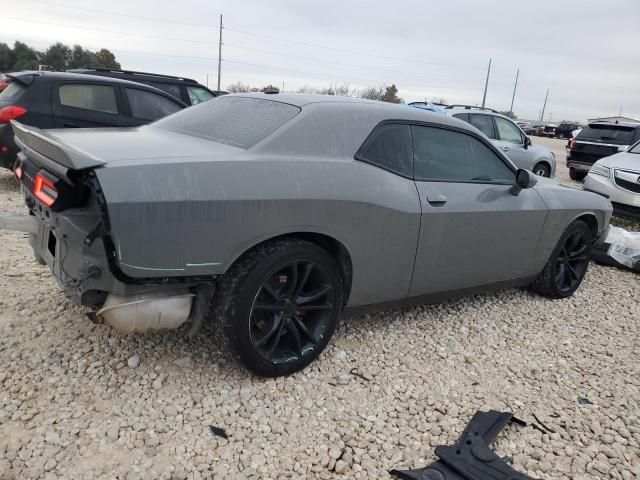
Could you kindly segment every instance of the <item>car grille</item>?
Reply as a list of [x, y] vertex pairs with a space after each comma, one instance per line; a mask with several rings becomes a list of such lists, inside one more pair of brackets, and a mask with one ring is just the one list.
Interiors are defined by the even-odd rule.
[[616, 175], [615, 177], [615, 183], [622, 188], [630, 191], [636, 193], [640, 193], [640, 183], [628, 181], [617, 177]]

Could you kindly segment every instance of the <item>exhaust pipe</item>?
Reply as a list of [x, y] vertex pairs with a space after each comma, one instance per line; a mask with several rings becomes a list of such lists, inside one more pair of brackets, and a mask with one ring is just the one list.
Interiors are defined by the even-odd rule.
[[138, 333], [159, 330], [174, 329], [180, 326], [188, 319], [195, 294], [185, 289], [168, 292], [154, 292], [125, 297], [109, 294], [101, 309], [89, 316], [95, 323], [107, 323], [122, 333]]

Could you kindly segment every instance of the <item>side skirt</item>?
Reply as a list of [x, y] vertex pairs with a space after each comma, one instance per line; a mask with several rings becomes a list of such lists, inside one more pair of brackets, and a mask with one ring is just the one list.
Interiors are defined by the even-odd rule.
[[471, 296], [485, 293], [489, 293], [502, 290], [530, 285], [536, 278], [535, 276], [522, 279], [509, 280], [481, 286], [424, 295], [372, 304], [353, 306], [348, 306], [344, 309], [343, 316], [357, 316], [376, 311], [393, 310], [411, 307], [418, 305], [427, 305], [441, 303], [448, 300]]

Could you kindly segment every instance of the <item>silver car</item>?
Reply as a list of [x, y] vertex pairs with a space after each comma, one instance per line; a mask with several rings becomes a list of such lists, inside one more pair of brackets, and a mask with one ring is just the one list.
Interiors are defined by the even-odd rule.
[[444, 109], [445, 114], [465, 121], [473, 125], [481, 131], [501, 150], [506, 154], [517, 167], [533, 171], [536, 175], [553, 178], [556, 171], [556, 161], [554, 153], [548, 148], [540, 145], [533, 145], [531, 140], [517, 124], [510, 119], [490, 109], [484, 109], [479, 107], [459, 105], [454, 105]]
[[546, 297], [570, 297], [580, 284], [588, 267], [591, 245], [607, 229], [612, 205], [603, 196], [559, 186], [556, 182], [519, 169], [474, 126], [434, 112], [338, 96], [275, 94], [226, 95], [190, 108], [149, 125], [130, 129], [90, 129], [42, 130], [13, 123], [20, 151], [16, 173], [23, 187], [28, 216], [0, 218], [0, 224], [30, 232], [30, 242], [38, 259], [47, 264], [70, 301], [95, 308], [90, 317], [127, 333], [178, 327], [189, 319], [194, 332], [204, 320], [216, 321], [228, 344], [249, 369], [261, 375], [284, 375], [305, 367], [325, 349], [342, 313], [434, 302], [497, 288], [529, 285]]
[[584, 189], [590, 191], [599, 193], [607, 196], [612, 204], [616, 215], [636, 218], [640, 218], [640, 141], [626, 151], [598, 160], [591, 168], [585, 179]]

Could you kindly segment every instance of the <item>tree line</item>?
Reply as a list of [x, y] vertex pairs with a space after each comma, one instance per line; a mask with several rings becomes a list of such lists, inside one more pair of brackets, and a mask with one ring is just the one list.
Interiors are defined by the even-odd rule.
[[0, 72], [10, 72], [24, 70], [37, 70], [39, 65], [45, 65], [49, 70], [63, 71], [68, 69], [88, 67], [99, 67], [120, 69], [121, 65], [117, 62], [114, 54], [109, 50], [104, 48], [97, 51], [86, 50], [80, 45], [68, 46], [60, 42], [55, 43], [43, 51], [36, 50], [24, 43], [16, 41], [12, 49], [8, 44], [0, 42]]
[[[361, 89], [352, 88], [349, 84], [331, 84], [327, 87], [315, 87], [307, 85], [300, 87], [296, 93], [319, 94], [358, 97], [366, 99], [377, 100], [392, 103], [404, 103], [404, 100], [398, 96], [398, 90], [395, 84], [366, 87]], [[231, 93], [262, 92], [269, 90], [275, 90], [280, 91], [278, 87], [270, 84], [260, 88], [251, 86], [239, 81], [228, 86], [227, 90]]]

